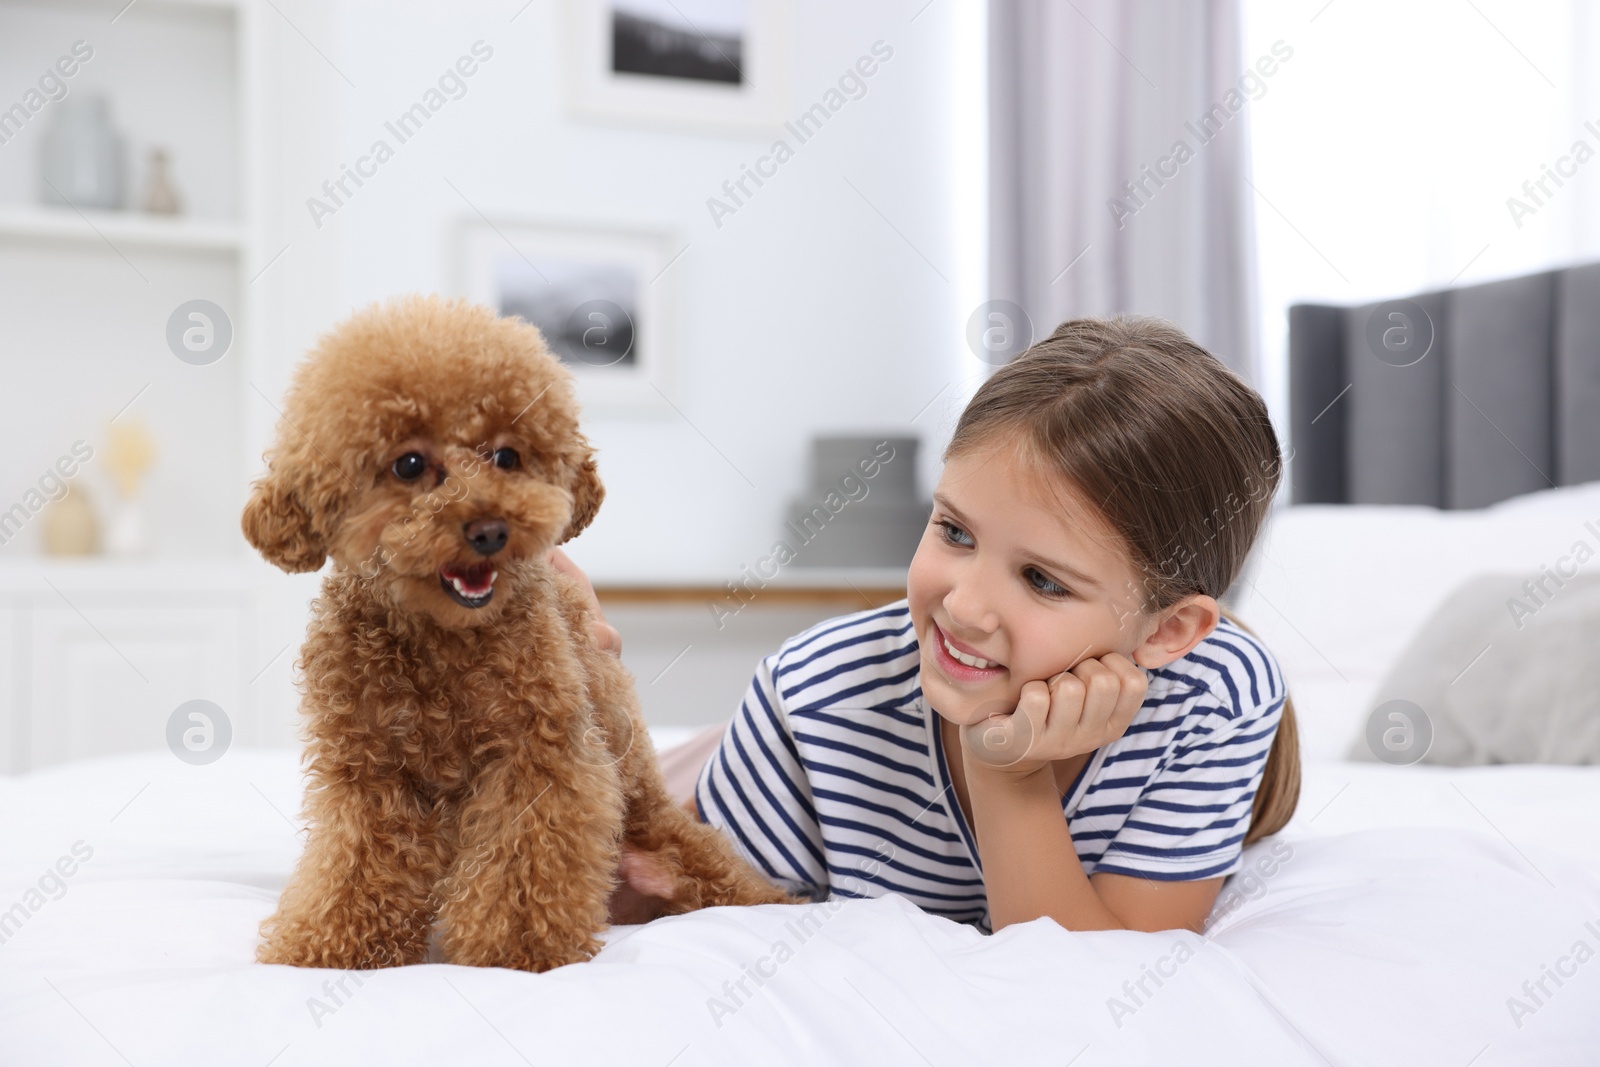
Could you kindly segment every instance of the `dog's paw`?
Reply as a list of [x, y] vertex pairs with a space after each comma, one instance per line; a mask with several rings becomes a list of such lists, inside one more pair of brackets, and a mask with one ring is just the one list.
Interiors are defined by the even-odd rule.
[[260, 944], [255, 952], [258, 963], [310, 968], [359, 969], [354, 959], [336, 951], [329, 945], [303, 941], [275, 940]]
[[347, 939], [324, 936], [290, 936], [280, 933], [269, 937], [257, 946], [256, 958], [259, 963], [311, 968], [350, 970], [370, 970], [421, 963], [427, 947], [419, 953], [416, 946], [405, 948], [398, 944], [385, 941], [358, 942]]
[[598, 938], [588, 938], [571, 944], [542, 946], [537, 951], [511, 944], [460, 945], [447, 953], [448, 962], [457, 965], [484, 967], [496, 967], [541, 973], [569, 964], [586, 962], [591, 959], [605, 946]]

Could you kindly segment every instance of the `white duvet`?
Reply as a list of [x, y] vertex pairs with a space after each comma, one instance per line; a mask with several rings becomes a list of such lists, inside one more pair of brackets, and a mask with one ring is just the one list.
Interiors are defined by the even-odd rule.
[[1290, 829], [1246, 852], [1246, 869], [1226, 884], [1209, 933], [1068, 932], [1043, 919], [991, 935], [920, 912], [900, 898], [708, 911], [610, 931], [599, 958], [542, 975], [431, 964], [372, 973], [301, 970], [253, 963], [257, 925], [271, 910], [303, 842], [295, 828], [301, 788], [297, 752], [236, 750], [209, 767], [187, 767], [164, 752], [66, 765], [0, 784], [0, 1063], [33, 1065], [604, 1064], [688, 1067], [695, 1064], [1196, 1064], [1600, 1064], [1600, 768], [1502, 767], [1461, 770], [1334, 764], [1309, 765], [1300, 811]]

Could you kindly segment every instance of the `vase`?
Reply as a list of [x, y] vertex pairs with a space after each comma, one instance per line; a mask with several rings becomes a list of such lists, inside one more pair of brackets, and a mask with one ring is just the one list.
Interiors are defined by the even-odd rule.
[[54, 556], [83, 556], [95, 554], [98, 549], [98, 526], [92, 504], [81, 486], [72, 486], [66, 495], [48, 506], [43, 515], [41, 546], [44, 554]]
[[153, 148], [150, 153], [143, 209], [146, 213], [161, 215], [177, 215], [181, 213], [182, 203], [171, 175], [170, 160], [167, 152], [160, 148]]
[[125, 195], [124, 141], [111, 125], [109, 101], [101, 95], [66, 98], [54, 106], [54, 120], [43, 136], [41, 148], [40, 195], [44, 203], [115, 211], [123, 207]]
[[144, 555], [149, 547], [142, 510], [137, 500], [121, 498], [114, 506], [108, 521], [104, 548], [109, 555], [126, 558]]

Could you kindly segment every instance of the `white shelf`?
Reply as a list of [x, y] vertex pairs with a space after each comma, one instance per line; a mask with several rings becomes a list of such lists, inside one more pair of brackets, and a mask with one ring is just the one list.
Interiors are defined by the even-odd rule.
[[[764, 581], [743, 571], [736, 576], [641, 576], [631, 580], [610, 576], [590, 576], [600, 601], [609, 607], [627, 605], [720, 604], [735, 611], [740, 603], [759, 603], [774, 607], [802, 605], [835, 604], [854, 610], [874, 602], [885, 603], [904, 595], [907, 572], [906, 567], [836, 567], [830, 568], [789, 566]], [[728, 582], [733, 582], [741, 592], [729, 592]]]
[[70, 558], [21, 555], [0, 561], [0, 597], [13, 594], [51, 594], [57, 592], [132, 593], [147, 594], [165, 592], [180, 593], [254, 591], [278, 572], [257, 560], [191, 560], [168, 558], [123, 559], [100, 556]]
[[[780, 568], [774, 576], [763, 580], [758, 576], [751, 581], [769, 588], [804, 590], [847, 590], [853, 587], [883, 589], [904, 587], [908, 567], [812, 567], [789, 565]], [[742, 583], [748, 579], [744, 570], [737, 573], [663, 575], [659, 574], [627, 576], [623, 575], [589, 576], [596, 589], [723, 589], [726, 582]]]
[[0, 240], [17, 239], [78, 243], [125, 245], [153, 248], [238, 253], [244, 248], [243, 229], [236, 224], [154, 216], [127, 211], [77, 211], [69, 207], [14, 206], [0, 208]]
[[13, 7], [48, 7], [58, 9], [86, 9], [105, 12], [119, 19], [124, 14], [153, 11], [196, 12], [200, 13], [219, 12], [230, 14], [238, 11], [241, 6], [250, 0], [132, 0], [34, 0], [0, 0], [0, 6]]

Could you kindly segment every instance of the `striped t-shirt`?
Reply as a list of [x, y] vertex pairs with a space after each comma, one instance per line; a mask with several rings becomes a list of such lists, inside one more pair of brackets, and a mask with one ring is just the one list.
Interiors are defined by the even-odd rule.
[[[696, 797], [703, 819], [727, 833], [747, 860], [788, 890], [812, 896], [874, 897], [895, 891], [929, 912], [989, 929], [987, 899], [973, 830], [965, 821], [953, 788], [940, 729], [919, 685], [919, 645], [905, 600], [887, 607], [826, 621], [793, 638], [762, 661], [737, 713], [696, 783]], [[1226, 618], [1185, 657], [1147, 673], [1147, 697], [1123, 737], [1095, 751], [1060, 804], [1086, 875], [1102, 871], [1173, 882], [1224, 876], [1241, 868], [1242, 843], [1287, 692], [1278, 665], [1261, 643]]]

